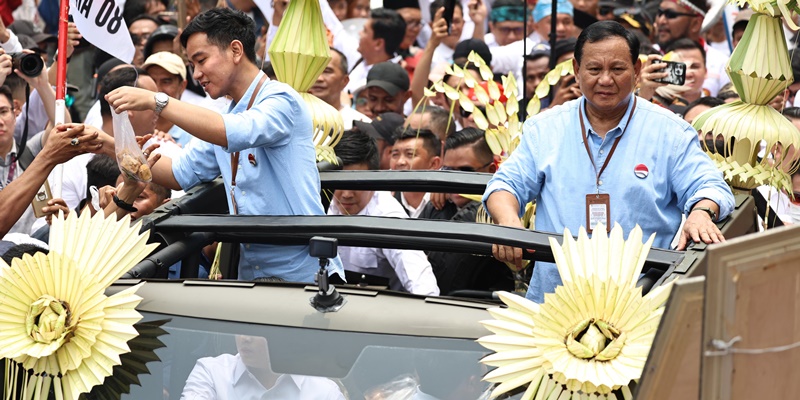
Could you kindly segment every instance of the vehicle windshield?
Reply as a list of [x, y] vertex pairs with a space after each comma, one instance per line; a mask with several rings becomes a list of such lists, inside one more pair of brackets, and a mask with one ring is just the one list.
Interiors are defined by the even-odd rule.
[[160, 326], [160, 336], [143, 339], [151, 343], [163, 342], [163, 347], [155, 349], [155, 358], [142, 355], [137, 359], [152, 360], [147, 365], [150, 373], [139, 375], [141, 386], [132, 385], [130, 394], [123, 395], [122, 399], [242, 399], [249, 398], [290, 399], [424, 399], [481, 399], [490, 385], [480, 379], [489, 370], [478, 361], [488, 352], [473, 340], [349, 332], [240, 323], [146, 313], [143, 322], [136, 326], [142, 333], [142, 326]]

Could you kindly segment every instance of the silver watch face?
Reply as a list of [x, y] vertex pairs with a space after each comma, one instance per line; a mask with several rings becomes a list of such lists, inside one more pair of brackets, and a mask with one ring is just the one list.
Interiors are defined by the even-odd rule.
[[160, 92], [155, 94], [155, 98], [157, 105], [164, 106], [166, 105], [169, 99], [168, 95], [166, 93]]

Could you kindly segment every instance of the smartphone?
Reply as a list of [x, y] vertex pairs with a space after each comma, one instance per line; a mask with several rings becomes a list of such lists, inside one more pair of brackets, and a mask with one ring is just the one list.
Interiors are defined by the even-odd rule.
[[686, 64], [680, 62], [664, 61], [660, 61], [661, 63], [665, 63], [668, 65], [663, 69], [659, 72], [667, 72], [668, 74], [665, 78], [655, 79], [655, 82], [657, 82], [678, 85], [684, 85], [685, 81], [686, 73]]
[[46, 215], [42, 212], [42, 208], [48, 206], [48, 201], [52, 199], [52, 195], [48, 181], [45, 181], [44, 183], [37, 192], [32, 202], [32, 206], [34, 210], [34, 214], [36, 218], [40, 218]]
[[445, 10], [443, 16], [447, 24], [447, 29], [448, 35], [452, 34], [451, 30], [454, 11], [456, 4], [456, 0], [445, 0], [444, 3]]

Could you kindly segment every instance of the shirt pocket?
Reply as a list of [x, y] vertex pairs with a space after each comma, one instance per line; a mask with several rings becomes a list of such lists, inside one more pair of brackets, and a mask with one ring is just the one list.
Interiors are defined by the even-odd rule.
[[378, 271], [378, 261], [377, 252], [375, 248], [356, 247], [350, 248], [350, 253], [348, 269], [366, 272], [374, 274]]

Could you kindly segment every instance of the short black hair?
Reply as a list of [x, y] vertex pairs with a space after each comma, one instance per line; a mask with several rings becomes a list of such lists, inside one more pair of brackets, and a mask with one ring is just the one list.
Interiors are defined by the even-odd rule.
[[330, 49], [331, 52], [334, 52], [339, 55], [340, 59], [340, 63], [339, 67], [345, 75], [349, 73], [349, 66], [347, 57], [340, 51], [332, 47]]
[[27, 82], [21, 77], [14, 72], [6, 77], [3, 85], [8, 87], [11, 90], [12, 96], [25, 96], [25, 89], [27, 86]]
[[735, 88], [731, 82], [729, 82], [721, 87], [716, 97], [722, 100], [733, 99], [738, 99], [740, 98], [739, 94], [735, 90]]
[[0, 95], [1, 95], [5, 96], [8, 100], [9, 104], [13, 107], [13, 97], [11, 89], [7, 86], [6, 85], [2, 85], [1, 87], [0, 85]]
[[682, 38], [676, 40], [672, 42], [666, 47], [665, 52], [668, 52], [678, 50], [690, 50], [695, 49], [700, 51], [704, 64], [706, 61], [706, 52], [701, 44], [691, 39], [687, 38]]
[[344, 166], [366, 163], [369, 169], [376, 170], [380, 168], [380, 157], [375, 140], [366, 133], [359, 130], [349, 130], [344, 132], [340, 140], [334, 147], [334, 151], [337, 157], [341, 159], [343, 167]]
[[140, 10], [137, 8], [131, 8], [129, 12], [128, 4], [137, 2], [127, 1], [125, 7], [125, 11], [123, 11], [123, 18], [125, 21], [127, 26], [129, 27], [135, 22], [141, 20], [149, 20], [153, 22], [159, 26], [165, 23], [164, 21], [145, 13], [144, 10]]
[[479, 162], [484, 163], [491, 161], [493, 159], [494, 155], [485, 138], [485, 131], [477, 128], [469, 127], [471, 128], [465, 128], [448, 137], [445, 143], [445, 152], [449, 150], [468, 146], [472, 146], [476, 156]]
[[155, 194], [157, 198], [159, 203], [171, 198], [172, 191], [169, 189], [154, 182], [148, 182], [148, 188]]
[[241, 11], [228, 8], [213, 8], [198, 15], [186, 26], [180, 37], [181, 44], [185, 48], [190, 37], [197, 33], [205, 33], [209, 42], [223, 50], [227, 49], [233, 40], [239, 40], [242, 44], [246, 56], [252, 63], [256, 64], [255, 46], [256, 42], [254, 21]]
[[788, 118], [789, 119], [800, 119], [800, 107], [787, 107], [783, 110], [782, 114]]
[[438, 136], [428, 129], [417, 129], [401, 126], [395, 131], [394, 136], [395, 143], [402, 140], [417, 139], [417, 138], [422, 139], [423, 146], [431, 156], [440, 156], [441, 152], [441, 141]]
[[384, 50], [388, 56], [393, 57], [397, 51], [405, 36], [406, 28], [406, 24], [403, 18], [394, 10], [383, 8], [372, 9], [370, 14], [371, 26], [374, 38], [384, 39]]
[[586, 43], [593, 43], [615, 37], [619, 37], [627, 42], [630, 52], [632, 62], [635, 66], [639, 53], [640, 42], [637, 36], [631, 32], [625, 29], [622, 25], [615, 21], [600, 21], [592, 24], [581, 32], [577, 40], [575, 48], [574, 57], [579, 66], [583, 56], [583, 48]]
[[687, 114], [690, 110], [697, 106], [706, 106], [712, 108], [725, 104], [723, 100], [713, 96], [706, 96], [698, 99], [692, 102], [687, 105], [683, 114]]
[[447, 109], [437, 106], [425, 106], [424, 113], [422, 108], [417, 109], [416, 113], [429, 115], [430, 121], [430, 130], [434, 132], [442, 141], [456, 132], [456, 126], [451, 114]]
[[106, 74], [102, 80], [99, 94], [99, 98], [101, 110], [101, 116], [106, 117], [110, 117], [112, 112], [109, 103], [106, 101], [105, 96], [115, 89], [125, 86], [137, 86], [137, 81], [139, 77], [148, 75], [146, 71], [136, 67], [131, 66], [129, 67], [121, 67]]
[[14, 246], [7, 250], [2, 256], [3, 261], [10, 266], [13, 259], [18, 258], [22, 258], [24, 254], [33, 255], [40, 252], [47, 254], [48, 250], [33, 244], [26, 243], [22, 243]]
[[[444, 0], [435, 0], [431, 2], [429, 7], [430, 13], [431, 18], [433, 18], [438, 10], [443, 7], [444, 7]], [[460, 1], [455, 1], [454, 3], [455, 7], [459, 8], [462, 12], [463, 14], [463, 9]], [[496, 5], [497, 1], [495, 1], [495, 5], [492, 6], [495, 7], [499, 7]]]
[[86, 194], [87, 199], [91, 197], [90, 187], [94, 186], [99, 189], [105, 186], [116, 186], [116, 182], [120, 172], [116, 159], [104, 154], [97, 154], [87, 163], [86, 168], [87, 175]]

